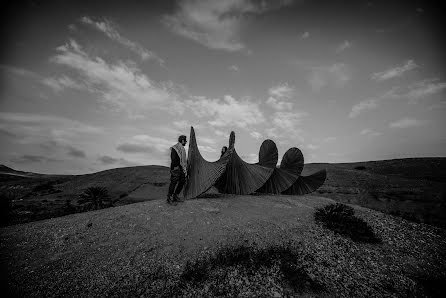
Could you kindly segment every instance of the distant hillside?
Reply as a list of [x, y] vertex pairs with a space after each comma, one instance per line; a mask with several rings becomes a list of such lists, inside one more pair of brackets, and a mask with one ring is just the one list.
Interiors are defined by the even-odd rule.
[[[363, 206], [415, 221], [446, 227], [446, 158], [410, 158], [392, 160], [330, 164], [326, 163], [318, 164], [306, 164], [302, 175], [308, 175], [321, 169], [327, 169], [327, 179], [325, 183], [315, 194], [334, 199], [338, 201]], [[161, 166], [145, 166], [118, 168], [85, 175], [47, 175], [32, 173], [25, 176], [17, 176], [17, 174], [26, 173], [3, 166], [0, 170], [0, 179], [3, 173], [13, 173], [3, 175], [14, 179], [0, 180], [0, 191], [13, 188], [16, 195], [15, 206], [25, 221], [57, 216], [64, 213], [59, 211], [67, 206], [67, 201], [76, 207], [77, 198], [87, 188], [91, 186], [102, 186], [107, 188], [116, 205], [122, 205], [135, 202], [152, 200], [165, 199], [169, 180], [169, 168]], [[54, 191], [44, 193], [32, 191], [38, 186], [49, 182]]]

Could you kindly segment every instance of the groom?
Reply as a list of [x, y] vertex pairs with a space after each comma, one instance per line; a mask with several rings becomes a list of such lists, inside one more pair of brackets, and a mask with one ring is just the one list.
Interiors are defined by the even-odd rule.
[[169, 188], [167, 198], [167, 203], [171, 204], [175, 204], [180, 201], [178, 195], [181, 191], [185, 182], [187, 174], [187, 163], [186, 152], [184, 147], [187, 142], [185, 134], [178, 137], [178, 143], [171, 147], [171, 165], [170, 170], [171, 176]]

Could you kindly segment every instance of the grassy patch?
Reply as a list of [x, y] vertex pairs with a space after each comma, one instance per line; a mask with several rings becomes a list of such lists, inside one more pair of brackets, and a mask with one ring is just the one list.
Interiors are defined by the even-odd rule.
[[354, 169], [359, 170], [366, 170], [366, 167], [364, 166], [357, 166], [355, 167], [354, 168]]
[[277, 245], [264, 248], [258, 248], [254, 246], [242, 245], [238, 246], [221, 248], [214, 256], [202, 258], [187, 262], [180, 276], [179, 283], [182, 294], [197, 293], [201, 296], [250, 296], [254, 297], [259, 296], [269, 297], [277, 295], [284, 296], [306, 293], [314, 293], [323, 292], [324, 288], [309, 276], [305, 270], [306, 259], [290, 245], [284, 246]]
[[339, 234], [350, 237], [353, 241], [358, 242], [379, 243], [380, 239], [375, 234], [372, 228], [364, 221], [354, 215], [354, 211], [352, 207], [339, 203], [331, 204], [322, 208], [317, 209], [314, 216], [316, 221], [322, 223], [323, 226]]

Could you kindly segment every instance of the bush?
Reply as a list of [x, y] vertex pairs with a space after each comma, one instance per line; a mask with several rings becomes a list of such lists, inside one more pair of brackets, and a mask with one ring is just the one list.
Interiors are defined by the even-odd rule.
[[94, 210], [101, 209], [105, 207], [109, 207], [113, 205], [111, 198], [108, 193], [108, 191], [105, 187], [95, 186], [94, 187], [90, 187], [84, 190], [84, 193], [80, 194], [80, 198], [78, 201], [79, 204], [83, 204], [85, 210], [89, 210], [94, 209]]
[[0, 225], [3, 226], [8, 224], [10, 220], [11, 216], [12, 205], [12, 201], [14, 198], [10, 193], [6, 192], [2, 192], [1, 194], [0, 192]]
[[357, 166], [355, 167], [354, 168], [354, 169], [359, 170], [366, 170], [366, 167], [364, 166]]
[[340, 203], [336, 203], [317, 209], [314, 216], [316, 221], [322, 223], [323, 226], [339, 234], [350, 237], [353, 241], [358, 242], [379, 243], [380, 239], [376, 237], [372, 228], [364, 221], [354, 215], [354, 211], [352, 207]]

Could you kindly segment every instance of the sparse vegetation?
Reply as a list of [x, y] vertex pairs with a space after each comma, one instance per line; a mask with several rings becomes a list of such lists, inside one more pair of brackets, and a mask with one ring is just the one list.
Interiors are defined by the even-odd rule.
[[257, 297], [261, 296], [268, 297], [276, 295], [287, 296], [311, 292], [321, 292], [325, 289], [305, 272], [305, 267], [308, 261], [296, 248], [290, 244], [286, 245], [276, 245], [265, 248], [245, 245], [223, 247], [213, 256], [187, 262], [181, 274], [179, 283], [182, 294], [197, 293], [201, 296], [208, 296], [213, 297], [217, 296], [234, 297], [242, 296]]
[[335, 204], [331, 204], [322, 208], [317, 209], [314, 216], [316, 221], [322, 223], [323, 226], [339, 234], [350, 237], [353, 241], [360, 242], [378, 243], [380, 240], [375, 234], [372, 228], [363, 220], [355, 216], [353, 208], [344, 204], [338, 203]]
[[108, 190], [104, 187], [98, 186], [94, 186], [86, 189], [80, 196], [78, 203], [84, 206], [87, 210], [91, 210], [91, 209], [95, 210], [104, 208], [112, 206], [113, 204], [112, 200], [108, 193]]
[[3, 226], [8, 224], [10, 220], [11, 214], [13, 196], [9, 193], [3, 191], [3, 192], [0, 193], [0, 225]]

